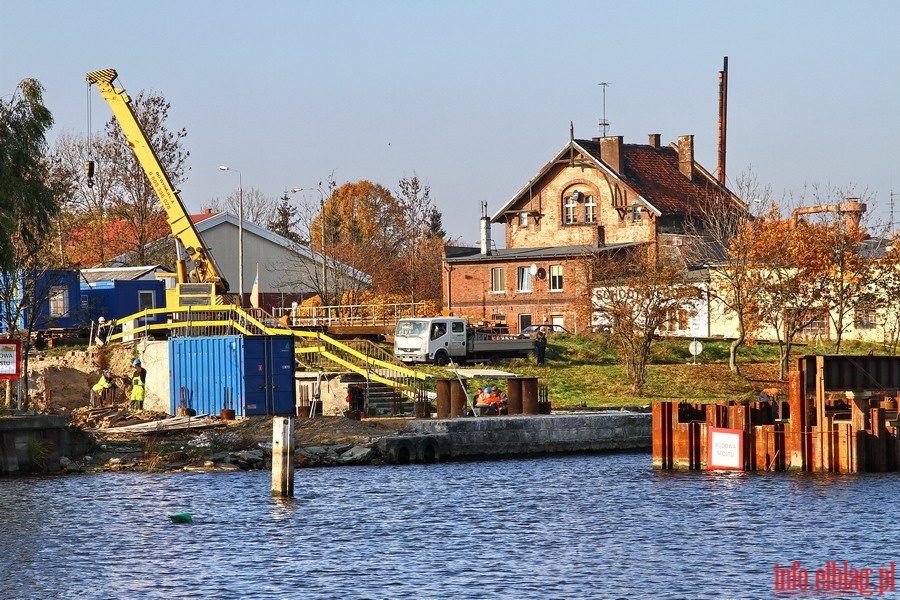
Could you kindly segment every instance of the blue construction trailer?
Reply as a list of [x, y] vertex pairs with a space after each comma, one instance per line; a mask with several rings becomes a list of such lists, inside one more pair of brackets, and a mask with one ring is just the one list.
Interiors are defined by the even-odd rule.
[[[104, 280], [87, 283], [83, 281], [80, 286], [82, 312], [85, 314], [88, 322], [95, 321], [103, 316], [107, 321], [119, 319], [149, 309], [165, 307], [165, 283], [159, 279], [135, 279], [133, 280]], [[166, 319], [165, 314], [147, 316], [146, 323], [135, 323], [136, 326], [148, 324], [164, 323]]]
[[[0, 303], [0, 324], [5, 332], [12, 329], [25, 330], [31, 328], [35, 331], [59, 329], [77, 329], [83, 327], [88, 322], [80, 311], [79, 296], [79, 272], [74, 270], [42, 270], [29, 272], [3, 273], [4, 288], [17, 290], [16, 296], [11, 303], [12, 309], [4, 303]], [[14, 307], [21, 305], [23, 289], [29, 297], [36, 299], [34, 305], [25, 310], [18, 310]], [[11, 321], [16, 321], [13, 328]]]

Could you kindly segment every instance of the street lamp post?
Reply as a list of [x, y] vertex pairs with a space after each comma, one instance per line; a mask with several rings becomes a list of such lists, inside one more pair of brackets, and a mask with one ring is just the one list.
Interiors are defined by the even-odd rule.
[[318, 188], [293, 188], [290, 192], [295, 193], [303, 191], [315, 191], [319, 193], [320, 197], [320, 207], [321, 211], [320, 218], [321, 222], [322, 250], [322, 281], [321, 300], [324, 307], [326, 303], [327, 291], [327, 263], [326, 240], [325, 205], [324, 193]]
[[239, 304], [243, 309], [244, 303], [244, 299], [243, 295], [244, 289], [244, 283], [243, 238], [244, 228], [243, 226], [244, 220], [242, 190], [242, 175], [240, 171], [223, 165], [218, 168], [223, 171], [233, 171], [239, 174], [239, 212], [238, 216], [239, 220], [238, 259], [239, 263], [238, 268]]

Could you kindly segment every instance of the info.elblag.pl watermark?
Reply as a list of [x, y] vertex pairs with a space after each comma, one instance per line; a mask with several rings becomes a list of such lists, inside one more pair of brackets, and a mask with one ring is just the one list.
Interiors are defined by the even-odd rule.
[[788, 566], [782, 566], [776, 562], [774, 569], [773, 597], [819, 597], [838, 596], [845, 597], [850, 593], [856, 593], [860, 596], [884, 596], [886, 592], [895, 591], [895, 562], [890, 562], [887, 568], [858, 568], [851, 566], [849, 562], [826, 562], [824, 568], [818, 568], [813, 572], [803, 567], [801, 562], [797, 561]]

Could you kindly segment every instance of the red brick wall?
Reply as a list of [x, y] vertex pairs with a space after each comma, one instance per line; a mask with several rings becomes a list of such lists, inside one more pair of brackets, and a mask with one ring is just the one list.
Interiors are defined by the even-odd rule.
[[[443, 287], [444, 309], [452, 311], [455, 315], [469, 317], [472, 321], [491, 320], [495, 314], [505, 314], [511, 332], [518, 332], [520, 314], [530, 314], [532, 325], [552, 321], [552, 317], [558, 315], [564, 318], [564, 326], [571, 331], [580, 331], [590, 325], [587, 313], [588, 276], [584, 257], [569, 258], [553, 258], [534, 261], [482, 261], [475, 263], [446, 263], [443, 275]], [[532, 276], [532, 292], [522, 292], [518, 290], [518, 267], [528, 269], [533, 263], [543, 270], [545, 277]], [[492, 267], [503, 267], [505, 271], [504, 292], [491, 292], [491, 271]], [[563, 291], [550, 291], [550, 269], [551, 265], [561, 265], [563, 269]], [[453, 269], [446, 268], [451, 264]]]

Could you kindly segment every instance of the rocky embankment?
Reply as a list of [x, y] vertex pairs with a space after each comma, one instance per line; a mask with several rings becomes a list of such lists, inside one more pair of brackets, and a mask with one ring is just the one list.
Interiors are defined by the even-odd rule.
[[[271, 437], [272, 421], [270, 417], [257, 417], [231, 422], [222, 422], [221, 426], [200, 431], [183, 431], [176, 434], [143, 434], [123, 433], [112, 428], [87, 430], [96, 442], [89, 454], [76, 460], [64, 456], [60, 461], [60, 469], [67, 472], [142, 471], [148, 472], [266, 470], [271, 468]], [[376, 445], [381, 436], [402, 434], [407, 419], [378, 419], [355, 421], [341, 417], [317, 417], [312, 419], [298, 419], [295, 426], [295, 466], [299, 468], [369, 464], [380, 462], [381, 457]]]

